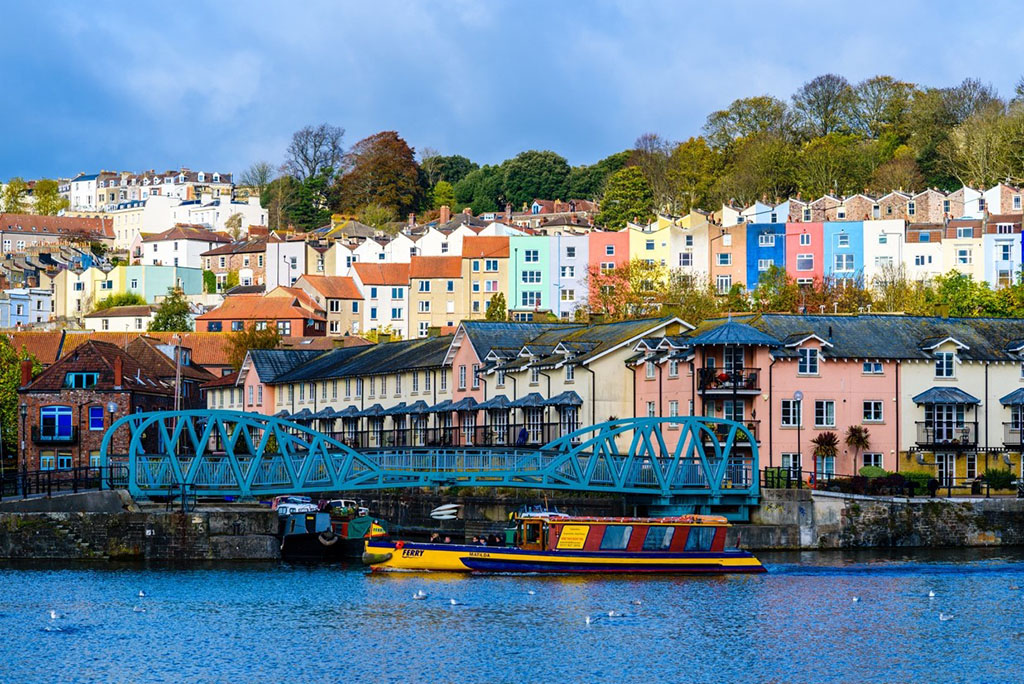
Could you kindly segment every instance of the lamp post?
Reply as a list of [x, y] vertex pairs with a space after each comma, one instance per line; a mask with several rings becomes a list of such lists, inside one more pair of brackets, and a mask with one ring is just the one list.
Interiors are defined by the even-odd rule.
[[22, 493], [26, 495], [27, 473], [26, 444], [26, 437], [25, 433], [28, 408], [26, 403], [22, 403], [19, 410], [21, 418], [21, 426], [20, 445], [22, 461]]
[[793, 393], [793, 399], [797, 404], [797, 418], [796, 416], [797, 434], [798, 462], [800, 470], [802, 471], [802, 458], [801, 439], [802, 417], [803, 413], [802, 408], [803, 393], [799, 389]]

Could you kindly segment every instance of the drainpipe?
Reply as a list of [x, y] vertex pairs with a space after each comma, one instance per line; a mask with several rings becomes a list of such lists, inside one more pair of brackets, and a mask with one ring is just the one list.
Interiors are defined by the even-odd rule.
[[658, 403], [658, 417], [664, 417], [663, 408], [663, 386], [662, 382], [663, 368], [663, 364], [658, 364], [658, 384], [659, 388]]
[[[551, 377], [546, 373], [542, 371], [539, 371], [539, 374], [544, 376], [547, 380], [547, 399], [551, 399]], [[543, 412], [544, 424], [548, 424], [548, 416], [547, 412], [549, 407], [545, 405], [543, 408]]]
[[[584, 364], [579, 364], [579, 368], [587, 370], [591, 375], [591, 425], [597, 424], [596, 415], [596, 375], [594, 371]], [[634, 409], [634, 415], [635, 413], [635, 407]]]
[[688, 414], [692, 416], [694, 414], [696, 406], [696, 369], [694, 361], [692, 359], [689, 363], [691, 378], [691, 401], [692, 410], [688, 410]]
[[895, 472], [899, 472], [900, 440], [900, 430], [901, 426], [900, 417], [901, 400], [900, 391], [900, 381], [901, 363], [898, 359], [896, 362], [895, 382], [896, 410], [896, 467]]
[[989, 382], [988, 373], [990, 364], [986, 360], [985, 365], [985, 381], [984, 404], [985, 428], [985, 469], [988, 470], [989, 464]]
[[637, 413], [635, 401], [636, 401], [636, 392], [635, 388], [636, 382], [636, 376], [637, 366], [633, 365], [630, 369], [632, 373], [633, 399], [631, 403], [632, 407], [633, 418], [637, 418]]
[[774, 428], [773, 413], [774, 402], [773, 399], [773, 374], [774, 366], [778, 359], [772, 356], [772, 360], [769, 366], [769, 385], [768, 389], [769, 403], [769, 427], [768, 434], [769, 456], [769, 467], [774, 467], [774, 463], [773, 459], [774, 453], [774, 445], [773, 432]]

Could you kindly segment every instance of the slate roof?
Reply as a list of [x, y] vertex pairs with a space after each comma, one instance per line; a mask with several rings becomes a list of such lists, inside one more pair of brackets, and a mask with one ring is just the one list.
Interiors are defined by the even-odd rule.
[[913, 397], [912, 401], [916, 404], [981, 404], [980, 400], [966, 392], [956, 387], [940, 386], [932, 387]]
[[[137, 360], [146, 368], [165, 379], [169, 378], [173, 382], [177, 369], [174, 360], [156, 346], [163, 344], [160, 340], [147, 336], [140, 336], [127, 345], [126, 351]], [[211, 380], [214, 375], [194, 364], [188, 365], [182, 365], [180, 369], [182, 377], [204, 382]]]
[[582, 327], [578, 324], [518, 323], [504, 322], [464, 321], [461, 325], [479, 357], [482, 361], [493, 350], [513, 350], [517, 352], [530, 340], [543, 333], [555, 330], [567, 331]]
[[259, 376], [261, 382], [266, 383], [273, 382], [279, 377], [323, 354], [323, 350], [252, 350], [248, 351], [249, 359]]
[[690, 339], [689, 343], [693, 346], [724, 345], [743, 345], [777, 347], [782, 346], [779, 340], [749, 325], [735, 321], [729, 320], [724, 324], [708, 330]]
[[[585, 362], [606, 352], [623, 343], [640, 335], [658, 325], [673, 320], [673, 316], [654, 319], [644, 319], [623, 321], [586, 326], [578, 326], [569, 330], [555, 329], [536, 335], [524, 345], [530, 349], [552, 349], [559, 344], [587, 343], [588, 347], [574, 358], [578, 362]], [[561, 362], [565, 357], [559, 353], [542, 359], [537, 363], [542, 367]]]
[[262, 237], [235, 242], [231, 242], [227, 244], [202, 252], [200, 256], [207, 256], [226, 255], [248, 253], [262, 253], [266, 251], [268, 237]]
[[1017, 406], [1024, 405], [1024, 388], [1019, 388], [1006, 395], [999, 400], [1002, 405], [1007, 406]]
[[436, 368], [442, 365], [452, 338], [445, 336], [335, 349], [292, 369], [288, 372], [276, 377], [275, 381], [280, 383], [393, 373], [399, 371], [424, 368]]

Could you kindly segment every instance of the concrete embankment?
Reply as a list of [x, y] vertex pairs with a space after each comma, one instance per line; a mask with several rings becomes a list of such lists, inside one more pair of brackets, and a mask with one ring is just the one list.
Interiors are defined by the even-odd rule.
[[737, 525], [730, 530], [731, 539], [750, 549], [825, 549], [903, 547], [953, 547], [1019, 545], [1024, 544], [1024, 500], [1004, 497], [953, 500], [924, 498], [874, 497], [792, 489], [788, 490], [764, 490], [760, 507], [751, 515], [751, 524]]

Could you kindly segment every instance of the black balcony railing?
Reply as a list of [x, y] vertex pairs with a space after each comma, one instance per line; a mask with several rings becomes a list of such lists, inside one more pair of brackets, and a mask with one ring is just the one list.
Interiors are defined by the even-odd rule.
[[[709, 423], [709, 426], [714, 433], [719, 443], [725, 443], [729, 434], [729, 426], [719, 423]], [[760, 421], [754, 420], [739, 420], [752, 435], [755, 442], [760, 442], [759, 433], [759, 425]], [[741, 444], [750, 443], [746, 433], [741, 430], [737, 430], [734, 443]], [[702, 435], [706, 444], [711, 440], [710, 434], [702, 431]]]
[[919, 447], [954, 450], [977, 447], [977, 422], [951, 421], [918, 421], [916, 425], [916, 442]]
[[1003, 444], [1007, 447], [1019, 448], [1024, 445], [1024, 438], [1021, 437], [1024, 432], [1022, 428], [1024, 424], [1007, 422], [1003, 423], [1004, 433]]
[[74, 426], [56, 431], [43, 430], [38, 426], [31, 427], [31, 438], [34, 444], [43, 446], [52, 445], [68, 445], [77, 444], [79, 433], [78, 427]]
[[728, 369], [707, 367], [698, 369], [698, 389], [702, 392], [760, 392], [759, 377], [760, 369], [754, 368], [734, 368]]

